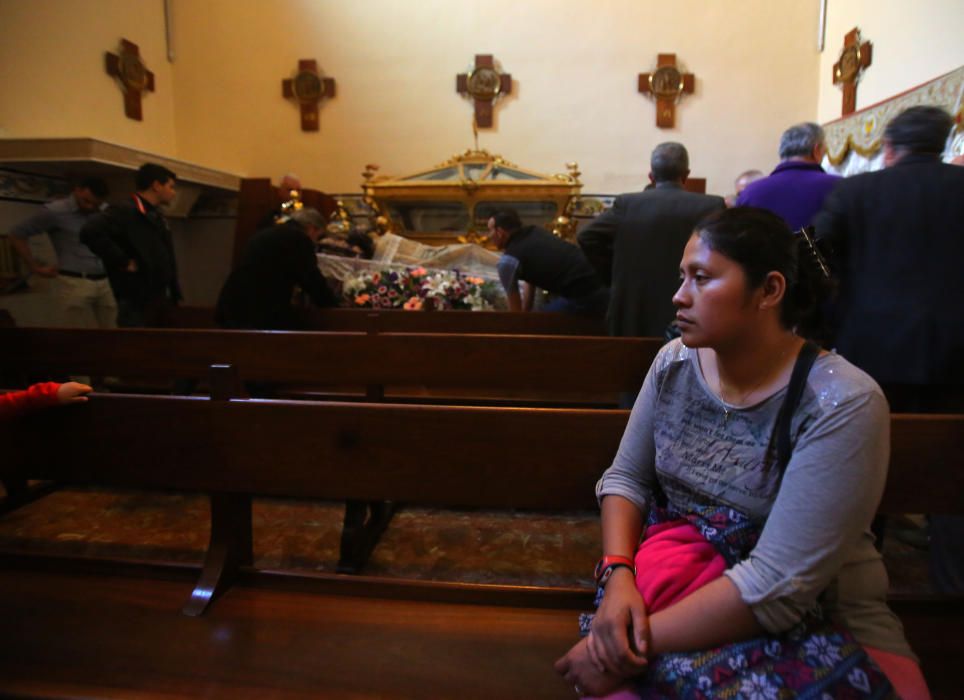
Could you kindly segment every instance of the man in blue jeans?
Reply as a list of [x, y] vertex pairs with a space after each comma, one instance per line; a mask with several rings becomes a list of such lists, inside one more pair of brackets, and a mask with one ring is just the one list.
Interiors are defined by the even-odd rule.
[[[499, 276], [506, 293], [510, 311], [530, 311], [533, 307], [535, 288], [544, 289], [554, 296], [553, 300], [542, 309], [546, 311], [555, 311], [604, 318], [608, 305], [608, 291], [583, 253], [576, 245], [566, 242], [537, 226], [523, 226], [518, 213], [510, 208], [496, 212], [488, 221], [489, 239], [503, 252], [498, 264]], [[519, 288], [520, 281], [523, 287], [521, 294]]]

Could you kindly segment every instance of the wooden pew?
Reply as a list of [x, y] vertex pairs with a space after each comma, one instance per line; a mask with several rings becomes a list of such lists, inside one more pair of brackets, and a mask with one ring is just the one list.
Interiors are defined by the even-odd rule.
[[[31, 376], [110, 375], [159, 379], [166, 391], [171, 379], [201, 379], [213, 364], [233, 364], [245, 381], [295, 384], [299, 396], [323, 390], [341, 400], [393, 400], [500, 405], [614, 407], [620, 393], [636, 391], [662, 342], [656, 339], [589, 337], [366, 333], [305, 333], [250, 331], [146, 329], [98, 330], [25, 328], [0, 330], [0, 365], [20, 368]], [[346, 507], [340, 571], [359, 572], [393, 516], [394, 507], [382, 503], [348, 501]], [[49, 493], [49, 487], [28, 491], [25, 483], [7, 478], [2, 481], [13, 498], [0, 506], [0, 513]]]
[[[305, 331], [321, 331], [432, 333], [563, 335], [580, 335], [603, 336], [608, 334], [604, 321], [581, 316], [551, 312], [459, 311], [411, 312], [402, 310], [338, 309], [302, 309], [301, 316]], [[178, 307], [171, 312], [167, 321], [170, 327], [206, 329], [215, 328], [214, 309], [206, 307]]]
[[[213, 627], [200, 628], [164, 622], [171, 635], [184, 635], [221, 674], [231, 665], [216, 652], [226, 645], [237, 653], [256, 643], [250, 628], [268, 629], [272, 623], [256, 612], [312, 589], [317, 595], [301, 602], [320, 629], [291, 629], [293, 615], [282, 613], [284, 634], [324, 636], [322, 666], [329, 669], [332, 658], [361, 678], [374, 662], [397, 683], [430, 683], [439, 674], [453, 673], [472, 685], [468, 696], [484, 689], [508, 698], [524, 688], [535, 696], [564, 697], [564, 689], [548, 669], [553, 657], [576, 639], [573, 608], [589, 607], [591, 590], [383, 581], [361, 577], [348, 584], [337, 576], [281, 577], [251, 570], [250, 498], [256, 495], [335, 499], [400, 500], [428, 505], [565, 510], [592, 507], [594, 481], [611, 460], [627, 417], [624, 411], [556, 409], [413, 406], [311, 402], [229, 400], [232, 380], [228, 370], [218, 371], [219, 398], [97, 395], [86, 405], [22, 418], [0, 426], [0, 444], [9, 445], [3, 472], [70, 483], [207, 492], [212, 498], [211, 541], [200, 578], [184, 610], [191, 616], [201, 612], [237, 579], [247, 584], [225, 596], [226, 618], [219, 617], [220, 602], [212, 611]], [[962, 512], [964, 508], [964, 416], [893, 416], [893, 461], [881, 512]], [[172, 588], [146, 582], [130, 584], [130, 591], [99, 573], [95, 579], [36, 573], [36, 566], [7, 559], [4, 566], [18, 571], [17, 577], [0, 575], [2, 611], [28, 627], [38, 619], [18, 611], [26, 600], [30, 610], [42, 609], [48, 596], [57, 612], [77, 621], [80, 590], [97, 600], [96, 609], [109, 616], [120, 612], [147, 620], [164, 619], [149, 597], [162, 593], [169, 614]], [[925, 672], [932, 684], [950, 682], [953, 665], [933, 666], [928, 654], [944, 660], [961, 649], [959, 637], [938, 643], [939, 635], [960, 628], [963, 609], [959, 600], [895, 600], [915, 643], [923, 643]], [[44, 651], [16, 648], [16, 665], [0, 660], [0, 670], [41, 668], [51, 657]], [[506, 663], [506, 676], [486, 678], [495, 671], [487, 660], [476, 666], [464, 655], [460, 640]], [[94, 591], [103, 584], [114, 588], [116, 600], [99, 599]], [[131, 635], [131, 624], [108, 619], [108, 627]], [[348, 648], [334, 653], [327, 632], [333, 632]], [[16, 580], [35, 582], [42, 593], [18, 587]], [[88, 644], [106, 644], [99, 635], [84, 631]], [[330, 696], [349, 697], [349, 688], [338, 686]], [[106, 647], [125, 657], [132, 654], [115, 643]], [[240, 635], [235, 643], [222, 637], [233, 629]], [[178, 425], [177, 431], [156, 430], [158, 425]], [[363, 644], [352, 644], [356, 624]], [[486, 637], [485, 629], [498, 630], [497, 638]], [[383, 616], [364, 612], [374, 606]]]
[[355, 386], [357, 398], [379, 399], [391, 395], [425, 396], [474, 399], [504, 399], [530, 405], [552, 403], [614, 404], [620, 392], [637, 390], [662, 342], [658, 339], [633, 338], [385, 333], [344, 333], [149, 329], [93, 330], [80, 329], [0, 328], [0, 366], [16, 368], [31, 375], [109, 375], [161, 379], [205, 377], [211, 364], [231, 364], [239, 370], [244, 381], [288, 383], [319, 386]]

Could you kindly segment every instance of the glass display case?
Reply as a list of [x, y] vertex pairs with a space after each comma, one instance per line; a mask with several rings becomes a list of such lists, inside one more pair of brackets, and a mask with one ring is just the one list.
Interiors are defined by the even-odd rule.
[[429, 169], [400, 177], [379, 176], [375, 165], [366, 166], [363, 187], [366, 202], [377, 212], [380, 230], [432, 245], [472, 242], [484, 243], [487, 220], [499, 209], [512, 208], [518, 211], [523, 223], [542, 226], [565, 238], [573, 236], [570, 214], [582, 189], [576, 163], [567, 164], [568, 174], [548, 175], [522, 168], [484, 150], [469, 150]]

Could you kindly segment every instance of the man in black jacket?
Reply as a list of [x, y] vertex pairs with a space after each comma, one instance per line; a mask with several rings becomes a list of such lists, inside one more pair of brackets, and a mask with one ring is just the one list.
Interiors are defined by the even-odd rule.
[[181, 299], [175, 255], [169, 227], [159, 208], [172, 202], [176, 194], [176, 176], [171, 170], [157, 164], [147, 163], [138, 170], [135, 182], [137, 190], [126, 204], [112, 207], [105, 212], [92, 217], [80, 232], [80, 240], [104, 262], [118, 308], [117, 324], [122, 327], [140, 327], [157, 325], [166, 310]]
[[298, 318], [292, 303], [293, 288], [298, 287], [317, 305], [323, 307], [337, 306], [338, 301], [319, 270], [315, 250], [317, 240], [325, 232], [325, 219], [316, 209], [304, 208], [293, 213], [288, 221], [259, 231], [246, 244], [238, 266], [231, 272], [220, 293], [216, 311], [216, 319], [219, 325], [226, 328], [289, 330], [299, 328]]
[[[831, 246], [833, 266], [841, 284], [836, 319], [836, 350], [875, 378], [881, 385], [895, 412], [964, 412], [964, 275], [960, 274], [964, 253], [964, 168], [942, 163], [940, 159], [954, 120], [942, 109], [927, 106], [910, 108], [893, 119], [884, 131], [884, 170], [845, 178], [826, 200], [823, 211], [814, 219], [818, 238]], [[937, 515], [931, 518], [931, 569], [933, 581], [942, 592], [964, 592], [964, 519]]]
[[682, 144], [669, 142], [658, 145], [652, 153], [649, 177], [654, 186], [642, 192], [619, 195], [611, 208], [587, 225], [577, 236], [579, 244], [604, 281], [612, 280], [608, 319], [610, 335], [661, 337], [676, 315], [672, 297], [679, 285], [679, 266], [684, 248], [697, 222], [709, 213], [724, 208], [724, 200], [720, 197], [692, 193], [682, 189], [689, 172], [688, 153]]
[[912, 107], [893, 119], [884, 132], [884, 170], [845, 178], [825, 201], [824, 208], [815, 219], [816, 236], [832, 249], [832, 262], [841, 284], [836, 339], [837, 351], [873, 376], [885, 388], [904, 388], [933, 395], [949, 385], [964, 386], [964, 276], [959, 268], [964, 257], [964, 169], [940, 162], [940, 157], [954, 122], [944, 110], [934, 107]]

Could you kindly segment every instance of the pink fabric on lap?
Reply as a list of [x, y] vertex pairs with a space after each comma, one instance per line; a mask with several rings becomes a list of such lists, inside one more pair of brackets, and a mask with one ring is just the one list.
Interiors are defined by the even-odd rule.
[[884, 673], [890, 681], [901, 700], [931, 700], [931, 695], [923, 675], [919, 666], [913, 659], [872, 647], [864, 646], [865, 650], [868, 654]]
[[[636, 584], [650, 614], [669, 607], [723, 574], [726, 568], [725, 560], [691, 523], [683, 520], [650, 526], [635, 556]], [[868, 654], [889, 679], [901, 700], [932, 700], [919, 665], [912, 659], [870, 647], [864, 647]], [[624, 688], [597, 700], [638, 700], [640, 696], [630, 688]]]
[[666, 608], [682, 599], [723, 574], [726, 568], [725, 560], [691, 523], [680, 520], [647, 527], [645, 538], [636, 553], [636, 584], [650, 614]]
[[[726, 567], [725, 560], [694, 526], [685, 520], [655, 524], [647, 528], [644, 539], [635, 556], [636, 574], [636, 586], [642, 596], [649, 614], [662, 610], [679, 601], [721, 575]], [[639, 700], [640, 695], [630, 688], [623, 688], [597, 700]]]

